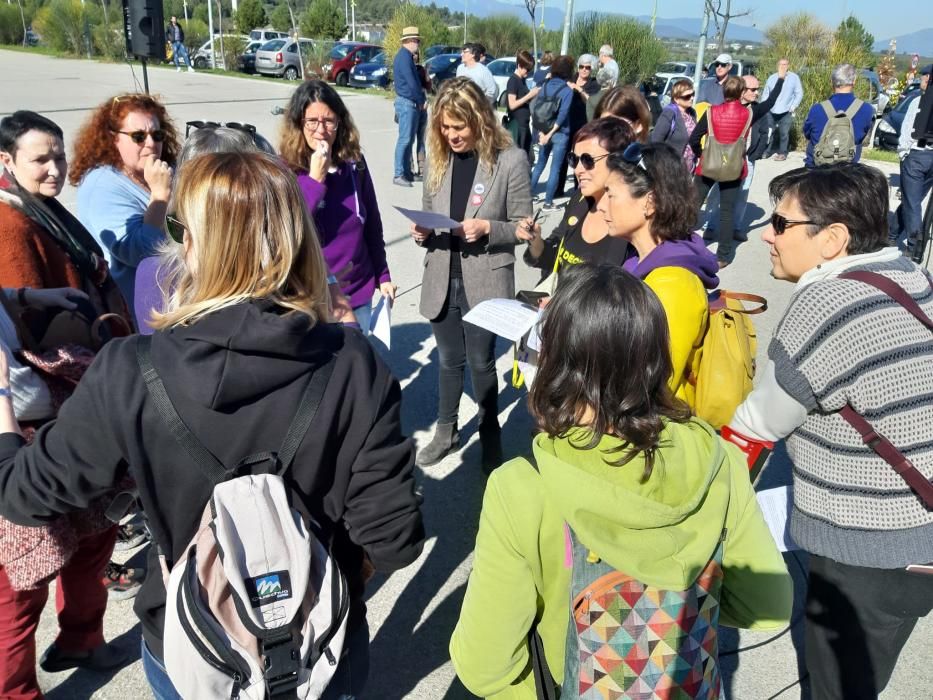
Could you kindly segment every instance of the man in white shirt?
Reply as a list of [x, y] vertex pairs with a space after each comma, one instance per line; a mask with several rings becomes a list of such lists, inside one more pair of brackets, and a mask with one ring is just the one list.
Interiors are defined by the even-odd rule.
[[922, 218], [922, 204], [933, 184], [933, 142], [928, 140], [918, 141], [914, 136], [916, 118], [920, 111], [921, 101], [928, 88], [933, 63], [921, 69], [920, 95], [914, 98], [908, 108], [901, 126], [898, 145], [898, 154], [901, 160], [900, 169], [901, 204], [898, 217], [902, 230], [907, 232], [907, 255], [919, 263], [923, 253]]
[[[768, 116], [770, 129], [772, 129], [771, 140], [763, 158], [767, 159], [773, 155], [775, 161], [782, 161], [786, 160], [789, 147], [789, 135], [795, 112], [804, 96], [801, 80], [797, 74], [788, 70], [789, 62], [787, 58], [781, 58], [778, 62], [779, 70], [783, 67], [786, 72], [785, 80], [783, 88]], [[762, 101], [766, 100], [778, 81], [778, 73], [774, 72], [767, 80], [761, 96]]]
[[600, 65], [599, 73], [606, 72], [611, 78], [611, 83], [607, 89], [610, 89], [618, 84], [619, 74], [619, 67], [613, 56], [614, 54], [613, 47], [607, 44], [600, 47], [598, 60]]
[[498, 87], [489, 69], [478, 60], [485, 52], [485, 47], [475, 43], [465, 43], [461, 52], [462, 63], [458, 66], [456, 73], [457, 77], [464, 76], [469, 78], [479, 86], [494, 107], [496, 106], [499, 92]]

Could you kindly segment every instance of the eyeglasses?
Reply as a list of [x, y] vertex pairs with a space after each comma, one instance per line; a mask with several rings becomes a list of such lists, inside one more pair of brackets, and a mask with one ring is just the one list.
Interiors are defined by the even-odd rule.
[[115, 133], [122, 134], [129, 136], [134, 143], [138, 144], [142, 144], [146, 141], [147, 137], [152, 137], [153, 141], [159, 143], [165, 140], [166, 134], [164, 130], [160, 129], [149, 131], [141, 130], [131, 131], [133, 132], [116, 130]]
[[255, 135], [257, 129], [254, 125], [245, 123], [233, 122], [220, 123], [212, 121], [207, 121], [195, 120], [186, 122], [186, 139], [192, 130], [203, 129], [215, 129], [223, 127], [245, 132], [251, 136]]
[[771, 225], [774, 230], [776, 235], [780, 235], [784, 234], [787, 228], [799, 225], [818, 225], [816, 222], [807, 220], [790, 220], [776, 212], [772, 214], [770, 221]]
[[322, 124], [327, 132], [332, 132], [336, 130], [338, 126], [338, 120], [335, 118], [325, 118], [321, 119], [315, 118], [302, 119], [304, 128], [312, 132], [317, 131]]
[[184, 237], [184, 233], [188, 228], [179, 220], [173, 216], [167, 215], [165, 219], [165, 227], [166, 231], [173, 241], [180, 244], [183, 243]]
[[576, 168], [578, 164], [581, 164], [585, 170], [590, 170], [594, 169], [596, 163], [608, 157], [609, 153], [594, 157], [588, 153], [583, 153], [579, 155], [573, 152], [567, 154], [567, 161], [571, 168]]
[[682, 95], [677, 99], [687, 100], [691, 100], [695, 97], [695, 93], [690, 93], [688, 94]]
[[650, 177], [643, 159], [641, 143], [636, 141], [628, 145], [622, 153], [622, 159], [626, 162], [641, 168]]
[[760, 91], [760, 87], [756, 87], [752, 88], [748, 87], [744, 89], [747, 91], [754, 92], [758, 92]]

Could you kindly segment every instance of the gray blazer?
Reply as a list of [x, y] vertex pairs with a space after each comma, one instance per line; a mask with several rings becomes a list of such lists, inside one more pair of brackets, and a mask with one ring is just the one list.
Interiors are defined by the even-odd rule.
[[[517, 221], [532, 214], [530, 176], [526, 153], [514, 146], [500, 153], [492, 171], [483, 161], [478, 164], [464, 218], [489, 219], [491, 231], [488, 236], [473, 243], [460, 241], [462, 277], [468, 304], [472, 307], [489, 298], [514, 298], [514, 249], [517, 241], [515, 231]], [[449, 286], [450, 254], [447, 236], [432, 234], [420, 245], [426, 249], [420, 305], [420, 313], [430, 321], [436, 318], [443, 312]], [[448, 159], [448, 167], [437, 192], [432, 194], [424, 187], [422, 208], [449, 216], [453, 154]], [[482, 200], [477, 205], [475, 197]]]

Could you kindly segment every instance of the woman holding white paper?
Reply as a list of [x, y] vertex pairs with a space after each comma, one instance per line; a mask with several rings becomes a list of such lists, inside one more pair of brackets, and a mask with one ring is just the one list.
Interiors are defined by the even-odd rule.
[[426, 249], [420, 311], [431, 323], [440, 358], [438, 423], [433, 440], [417, 454], [420, 467], [435, 464], [459, 448], [458, 411], [463, 388], [464, 366], [469, 365], [478, 414], [483, 469], [488, 473], [503, 461], [498, 413], [498, 385], [495, 368], [495, 335], [461, 320], [470, 309], [486, 299], [514, 297], [514, 252], [517, 222], [531, 214], [530, 180], [525, 153], [514, 146], [482, 91], [469, 78], [458, 78], [445, 82], [435, 102], [428, 126], [427, 174], [423, 194], [423, 208], [450, 217], [461, 225], [448, 231], [423, 228], [413, 224], [410, 231], [416, 243]]
[[325, 82], [313, 80], [304, 83], [293, 93], [284, 120], [279, 151], [294, 172], [317, 228], [323, 254], [330, 270], [338, 277], [342, 292], [349, 298], [354, 314], [365, 334], [369, 329], [373, 294], [377, 290], [391, 302], [395, 298], [396, 287], [392, 282], [386, 258], [382, 222], [372, 181], [361, 151], [359, 135], [352, 118], [337, 92]]

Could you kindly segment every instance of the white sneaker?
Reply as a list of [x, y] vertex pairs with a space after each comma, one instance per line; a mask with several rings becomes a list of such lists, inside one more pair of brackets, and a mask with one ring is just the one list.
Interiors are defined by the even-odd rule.
[[194, 66], [189, 65], [188, 68], [188, 72], [192, 72], [191, 73], [195, 72], [195, 69], [192, 67]]
[[176, 72], [181, 72], [182, 70], [182, 68], [180, 67], [176, 67]]

